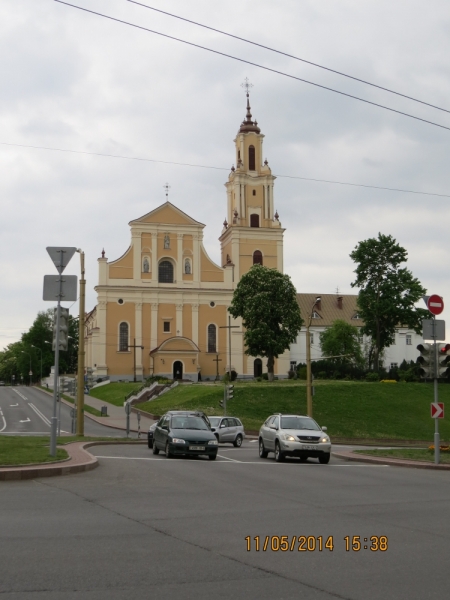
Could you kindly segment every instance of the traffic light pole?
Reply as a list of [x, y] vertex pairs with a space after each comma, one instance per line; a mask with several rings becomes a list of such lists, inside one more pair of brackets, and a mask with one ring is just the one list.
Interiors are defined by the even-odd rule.
[[76, 429], [77, 436], [84, 436], [84, 379], [85, 357], [84, 331], [85, 309], [85, 287], [86, 283], [84, 275], [85, 275], [85, 270], [84, 261], [85, 257], [84, 253], [81, 249], [77, 249], [80, 253], [81, 272], [79, 306], [79, 334], [77, 383], [76, 406], [76, 420], [77, 424]]
[[[434, 348], [434, 362], [435, 366], [434, 371], [434, 402], [438, 404], [438, 346], [437, 341], [436, 322], [436, 318], [434, 315], [433, 320]], [[435, 417], [434, 449], [435, 447], [434, 460], [435, 464], [439, 464], [440, 460], [440, 442], [439, 425], [438, 423], [439, 419]]]

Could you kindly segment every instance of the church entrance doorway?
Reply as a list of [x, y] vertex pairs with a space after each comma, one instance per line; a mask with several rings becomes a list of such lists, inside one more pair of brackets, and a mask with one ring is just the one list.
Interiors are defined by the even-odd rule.
[[175, 361], [173, 364], [173, 379], [176, 380], [181, 380], [183, 377], [183, 365], [181, 361]]
[[258, 358], [254, 360], [254, 376], [255, 378], [263, 376], [262, 375], [262, 360]]

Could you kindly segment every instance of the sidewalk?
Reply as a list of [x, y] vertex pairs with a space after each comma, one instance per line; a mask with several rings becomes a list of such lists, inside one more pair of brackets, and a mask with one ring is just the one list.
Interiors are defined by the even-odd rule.
[[[126, 430], [126, 415], [124, 406], [120, 407], [85, 394], [84, 397], [84, 403], [100, 411], [102, 406], [106, 406], [108, 417], [101, 417], [95, 416], [85, 411], [84, 416], [102, 425], [116, 429]], [[149, 428], [155, 421], [148, 417], [145, 413], [141, 412], [140, 430], [145, 436]], [[130, 431], [138, 432], [138, 427], [137, 414], [132, 411], [130, 415]], [[53, 395], [53, 393], [36, 387], [47, 394]], [[60, 400], [69, 406], [74, 406], [63, 399]]]

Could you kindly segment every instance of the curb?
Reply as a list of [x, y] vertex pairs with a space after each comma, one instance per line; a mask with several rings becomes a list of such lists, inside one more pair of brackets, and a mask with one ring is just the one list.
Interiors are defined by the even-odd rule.
[[88, 452], [87, 448], [98, 445], [141, 444], [146, 444], [147, 440], [117, 441], [102, 441], [79, 442], [72, 442], [58, 447], [66, 450], [69, 454], [69, 458], [61, 461], [56, 461], [46, 464], [4, 467], [0, 468], [0, 481], [14, 481], [27, 480], [42, 477], [60, 476], [74, 474], [93, 470], [99, 466], [97, 458]]
[[404, 459], [400, 459], [384, 457], [373, 457], [359, 454], [357, 455], [352, 452], [336, 452], [332, 451], [332, 456], [342, 459], [350, 461], [378, 464], [401, 467], [440, 470], [450, 470], [450, 464], [442, 464], [436, 465], [433, 463], [429, 463]]

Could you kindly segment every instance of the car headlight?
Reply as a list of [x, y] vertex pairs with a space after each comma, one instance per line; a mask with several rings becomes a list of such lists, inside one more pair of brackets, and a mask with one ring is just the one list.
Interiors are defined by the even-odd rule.
[[172, 443], [179, 444], [184, 444], [186, 443], [185, 440], [177, 438], [173, 438], [172, 441]]
[[216, 440], [210, 440], [209, 442], [208, 440], [208, 445], [218, 445], [218, 441]]
[[328, 437], [323, 437], [321, 440], [322, 443], [326, 443], [330, 441], [330, 438]]
[[283, 440], [288, 441], [296, 441], [294, 436], [293, 436], [289, 434], [284, 434], [282, 437]]

